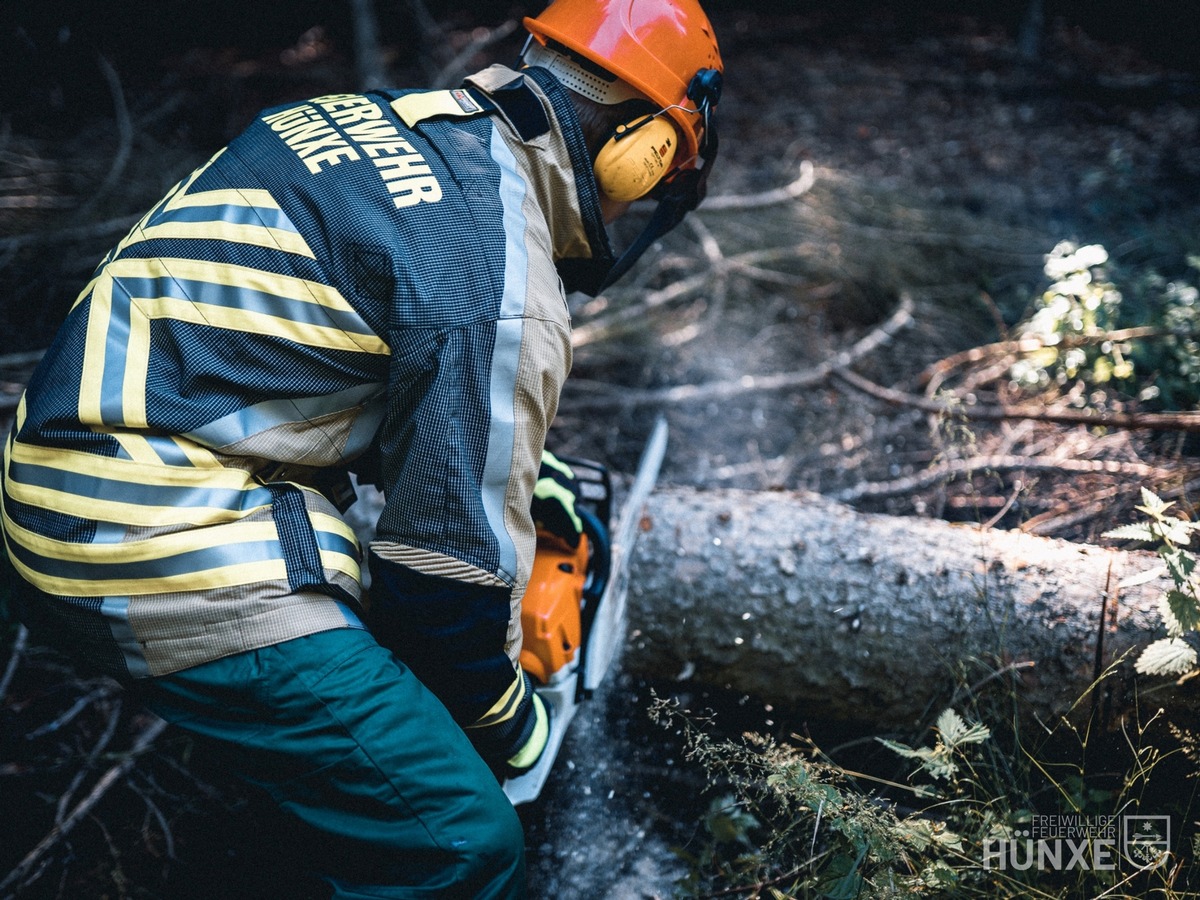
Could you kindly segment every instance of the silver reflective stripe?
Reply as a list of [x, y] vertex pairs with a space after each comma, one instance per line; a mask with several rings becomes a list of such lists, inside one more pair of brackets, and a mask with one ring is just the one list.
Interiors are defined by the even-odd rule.
[[505, 500], [512, 474], [516, 420], [515, 400], [524, 326], [523, 320], [529, 265], [525, 236], [527, 224], [523, 210], [526, 185], [518, 171], [515, 158], [497, 129], [493, 125], [490, 152], [501, 172], [500, 189], [505, 237], [505, 267], [500, 318], [497, 328], [490, 381], [490, 422], [484, 474], [482, 500], [489, 524], [499, 543], [499, 574], [510, 582], [517, 577], [517, 555], [515, 545], [505, 523]]
[[205, 446], [222, 447], [239, 442], [280, 424], [308, 421], [329, 414], [343, 411], [359, 405], [384, 389], [377, 383], [368, 383], [327, 395], [305, 398], [271, 400], [238, 410], [226, 416], [188, 432], [186, 436]]
[[380, 397], [366, 402], [359, 416], [355, 419], [344, 449], [344, 453], [347, 458], [353, 458], [368, 450], [376, 440], [378, 430], [387, 412], [385, 394], [381, 392]]
[[136, 678], [147, 677], [149, 672], [142, 646], [135, 637], [130, 625], [128, 611], [129, 597], [104, 597], [101, 604], [101, 612], [108, 624], [110, 631], [124, 658], [125, 663], [130, 675]]

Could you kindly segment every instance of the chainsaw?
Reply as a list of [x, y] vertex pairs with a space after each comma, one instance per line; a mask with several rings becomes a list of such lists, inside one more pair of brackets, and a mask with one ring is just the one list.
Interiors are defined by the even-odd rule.
[[579, 704], [593, 695], [615, 659], [625, 636], [626, 603], [631, 555], [644, 505], [654, 487], [665, 452], [667, 439], [666, 421], [660, 417], [655, 423], [619, 512], [614, 517], [612, 481], [607, 469], [597, 462], [560, 457], [573, 471], [580, 486], [575, 508], [583, 525], [583, 534], [576, 549], [547, 535], [541, 535], [521, 611], [523, 638], [520, 662], [550, 714], [550, 731], [545, 749], [534, 768], [504, 782], [503, 789], [514, 806], [532, 802], [540, 796]]

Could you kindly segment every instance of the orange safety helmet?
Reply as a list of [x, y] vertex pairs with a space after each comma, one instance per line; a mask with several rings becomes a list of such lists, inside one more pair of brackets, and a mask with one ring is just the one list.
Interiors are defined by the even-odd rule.
[[[723, 65], [712, 25], [696, 0], [554, 0], [539, 16], [524, 18], [524, 26], [540, 45], [552, 40], [597, 65], [638, 90], [670, 116], [682, 138], [684, 152], [676, 155], [671, 171], [696, 168], [706, 137], [709, 108], [715, 106]], [[697, 75], [707, 70], [708, 79], [699, 89], [696, 85]]]

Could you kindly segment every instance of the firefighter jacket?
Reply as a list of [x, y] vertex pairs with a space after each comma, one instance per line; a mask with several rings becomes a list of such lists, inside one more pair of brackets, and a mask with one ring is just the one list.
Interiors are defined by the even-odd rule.
[[451, 91], [338, 94], [267, 110], [213, 159], [182, 181], [106, 256], [78, 298], [19, 406], [3, 459], [3, 526], [10, 562], [52, 612], [57, 630], [118, 678], [154, 676], [327, 629], [360, 626], [360, 547], [331, 497], [329, 473], [371, 457], [387, 501], [370, 551], [378, 574], [371, 599], [402, 632], [408, 610], [418, 622], [416, 644], [438, 641], [444, 657], [473, 642], [469, 667], [493, 670], [493, 684], [478, 691], [471, 721], [512, 681], [519, 645], [519, 604], [535, 550], [529, 506], [543, 442], [570, 365], [569, 319], [559, 266], [612, 260], [587, 151], [567, 95], [546, 72], [493, 66]]

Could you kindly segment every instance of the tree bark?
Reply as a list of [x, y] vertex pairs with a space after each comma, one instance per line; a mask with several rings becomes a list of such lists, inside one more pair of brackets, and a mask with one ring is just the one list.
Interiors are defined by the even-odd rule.
[[[1140, 648], [1164, 633], [1157, 607], [1166, 576], [1119, 588], [1120, 581], [1157, 565], [1157, 556], [930, 520], [863, 514], [812, 493], [672, 489], [658, 491], [649, 501], [634, 554], [629, 601], [630, 642], [623, 657], [626, 671], [654, 677], [683, 677], [744, 692], [764, 701], [796, 708], [810, 718], [904, 728], [925, 722], [948, 704], [964, 705], [973, 684], [1015, 691], [1021, 710], [1046, 722], [1103, 711], [1111, 723], [1134, 701], [1134, 689], [1157, 706], [1196, 703], [1193, 692], [1135, 675], [1132, 664]], [[1114, 667], [1092, 696], [1086, 696], [1099, 671]]]

